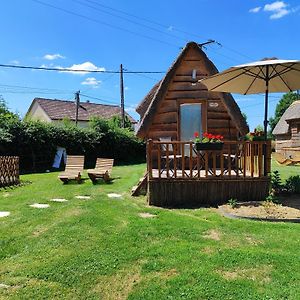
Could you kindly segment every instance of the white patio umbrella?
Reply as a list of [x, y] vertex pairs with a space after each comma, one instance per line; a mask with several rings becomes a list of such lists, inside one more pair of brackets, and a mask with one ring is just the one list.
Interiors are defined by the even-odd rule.
[[222, 72], [202, 80], [199, 81], [207, 86], [208, 90], [213, 91], [236, 93], [242, 94], [244, 95], [261, 93], [265, 92], [265, 104], [264, 131], [265, 139], [267, 139], [268, 111], [268, 94], [271, 92], [288, 92], [300, 89], [300, 61], [294, 60], [285, 60], [272, 59], [268, 60], [264, 60], [232, 67]]

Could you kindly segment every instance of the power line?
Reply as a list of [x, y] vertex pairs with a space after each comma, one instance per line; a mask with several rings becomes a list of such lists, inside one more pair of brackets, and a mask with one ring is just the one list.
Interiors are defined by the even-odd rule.
[[[86, 2], [91, 3], [98, 6], [98, 7], [102, 7], [125, 15], [148, 23], [151, 24], [158, 26], [162, 28], [166, 28], [170, 27], [165, 24], [159, 23], [155, 21], [140, 17], [133, 14], [128, 13], [124, 11], [116, 9], [111, 7], [92, 0], [85, 0]], [[201, 35], [175, 28], [172, 28], [172, 31], [182, 33], [189, 36], [193, 36], [201, 39], [210, 40], [210, 38], [202, 36]], [[217, 43], [224, 48], [225, 48], [234, 53], [249, 59], [253, 60], [254, 59], [250, 57], [225, 45], [222, 43]], [[157, 30], [153, 28], [143, 24], [129, 20], [125, 17], [124, 19], [130, 22], [135, 23], [141, 26], [143, 26], [153, 30]], [[161, 32], [165, 34], [167, 34], [172, 37], [180, 38], [181, 37], [176, 36], [172, 34], [160, 31]], [[99, 10], [108, 14], [111, 14], [109, 13], [99, 9], [96, 10]], [[117, 17], [121, 18], [123, 17], [118, 16]], [[181, 38], [183, 40], [187, 39]]]
[[[119, 74], [120, 72], [121, 71], [101, 70], [97, 69], [97, 70], [76, 69], [67, 68], [47, 67], [38, 67], [30, 66], [18, 65], [4, 64], [0, 64], [0, 67], [8, 68], [25, 69], [38, 70], [53, 71], [64, 72], [68, 72], [93, 73], [104, 73]], [[163, 71], [125, 71], [122, 73], [133, 74], [165, 74], [165, 72]]]
[[178, 48], [179, 46], [165, 41], [148, 36], [143, 34], [126, 29], [115, 25], [112, 25], [108, 23], [89, 17], [72, 11], [59, 7], [53, 5], [39, 0], [31, 0], [42, 5], [50, 7], [64, 12], [78, 17], [86, 19], [90, 21], [98, 23], [112, 28], [130, 33], [144, 38], [148, 39], [165, 44], [169, 45], [170, 46], [176, 47]]
[[[86, 7], [88, 7], [101, 12], [109, 15], [126, 21], [139, 26], [149, 29], [153, 31], [158, 32], [165, 35], [187, 42], [187, 40], [183, 38], [165, 31], [146, 25], [141, 23], [119, 15], [112, 13], [109, 12], [94, 6], [89, 5], [78, 0], [72, 0]], [[95, 5], [101, 6], [103, 5], [99, 5], [99, 3], [93, 1], [89, 1], [87, 2], [92, 3]]]

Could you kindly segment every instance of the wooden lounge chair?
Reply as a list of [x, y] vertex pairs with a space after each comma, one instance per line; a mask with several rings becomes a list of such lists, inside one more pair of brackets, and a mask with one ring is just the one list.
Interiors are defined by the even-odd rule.
[[96, 165], [94, 169], [88, 169], [87, 172], [89, 177], [92, 181], [94, 184], [98, 178], [103, 178], [104, 181], [107, 182], [110, 180], [110, 177], [114, 161], [114, 159], [102, 158], [97, 158]]
[[84, 166], [84, 156], [67, 156], [67, 161], [65, 169], [65, 171], [61, 173], [58, 177], [61, 180], [65, 183], [66, 183], [70, 180], [76, 180], [79, 184], [81, 181], [81, 176], [83, 172]]
[[300, 154], [297, 154], [293, 156], [290, 160], [291, 160], [293, 164], [300, 164]]
[[287, 166], [290, 165], [295, 164], [291, 159], [284, 157], [281, 153], [275, 152], [273, 153], [273, 157], [274, 157], [278, 164]]

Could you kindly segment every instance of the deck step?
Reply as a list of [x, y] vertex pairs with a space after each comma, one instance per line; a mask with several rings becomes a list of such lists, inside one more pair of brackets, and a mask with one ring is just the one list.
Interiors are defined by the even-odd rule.
[[147, 191], [147, 185], [148, 181], [147, 180], [147, 174], [148, 176], [147, 172], [144, 176], [145, 177], [140, 178], [138, 185], [134, 186], [132, 189], [132, 193], [131, 195], [133, 196], [146, 195]]

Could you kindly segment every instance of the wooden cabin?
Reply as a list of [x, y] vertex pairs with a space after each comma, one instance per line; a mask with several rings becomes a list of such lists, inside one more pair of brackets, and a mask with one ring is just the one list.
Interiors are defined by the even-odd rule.
[[275, 146], [276, 152], [282, 153], [285, 157], [294, 158], [295, 156], [299, 156], [300, 152], [300, 99], [292, 103], [284, 113], [275, 127], [273, 131], [273, 135], [275, 136]]
[[[238, 106], [231, 95], [227, 93], [208, 92], [206, 86], [198, 81], [219, 71], [196, 43], [190, 42], [183, 49], [162, 80], [154, 86], [135, 110], [140, 114], [141, 120], [137, 132], [137, 136], [147, 140], [148, 196], [149, 204], [161, 206], [182, 206], [215, 204], [233, 198], [241, 200], [260, 200], [265, 197], [268, 191], [269, 179], [266, 165], [263, 164], [263, 142], [250, 143], [242, 141], [242, 137], [250, 130]], [[200, 136], [205, 132], [224, 136], [224, 145], [222, 151], [196, 151], [193, 142], [194, 132], [199, 132]]]

